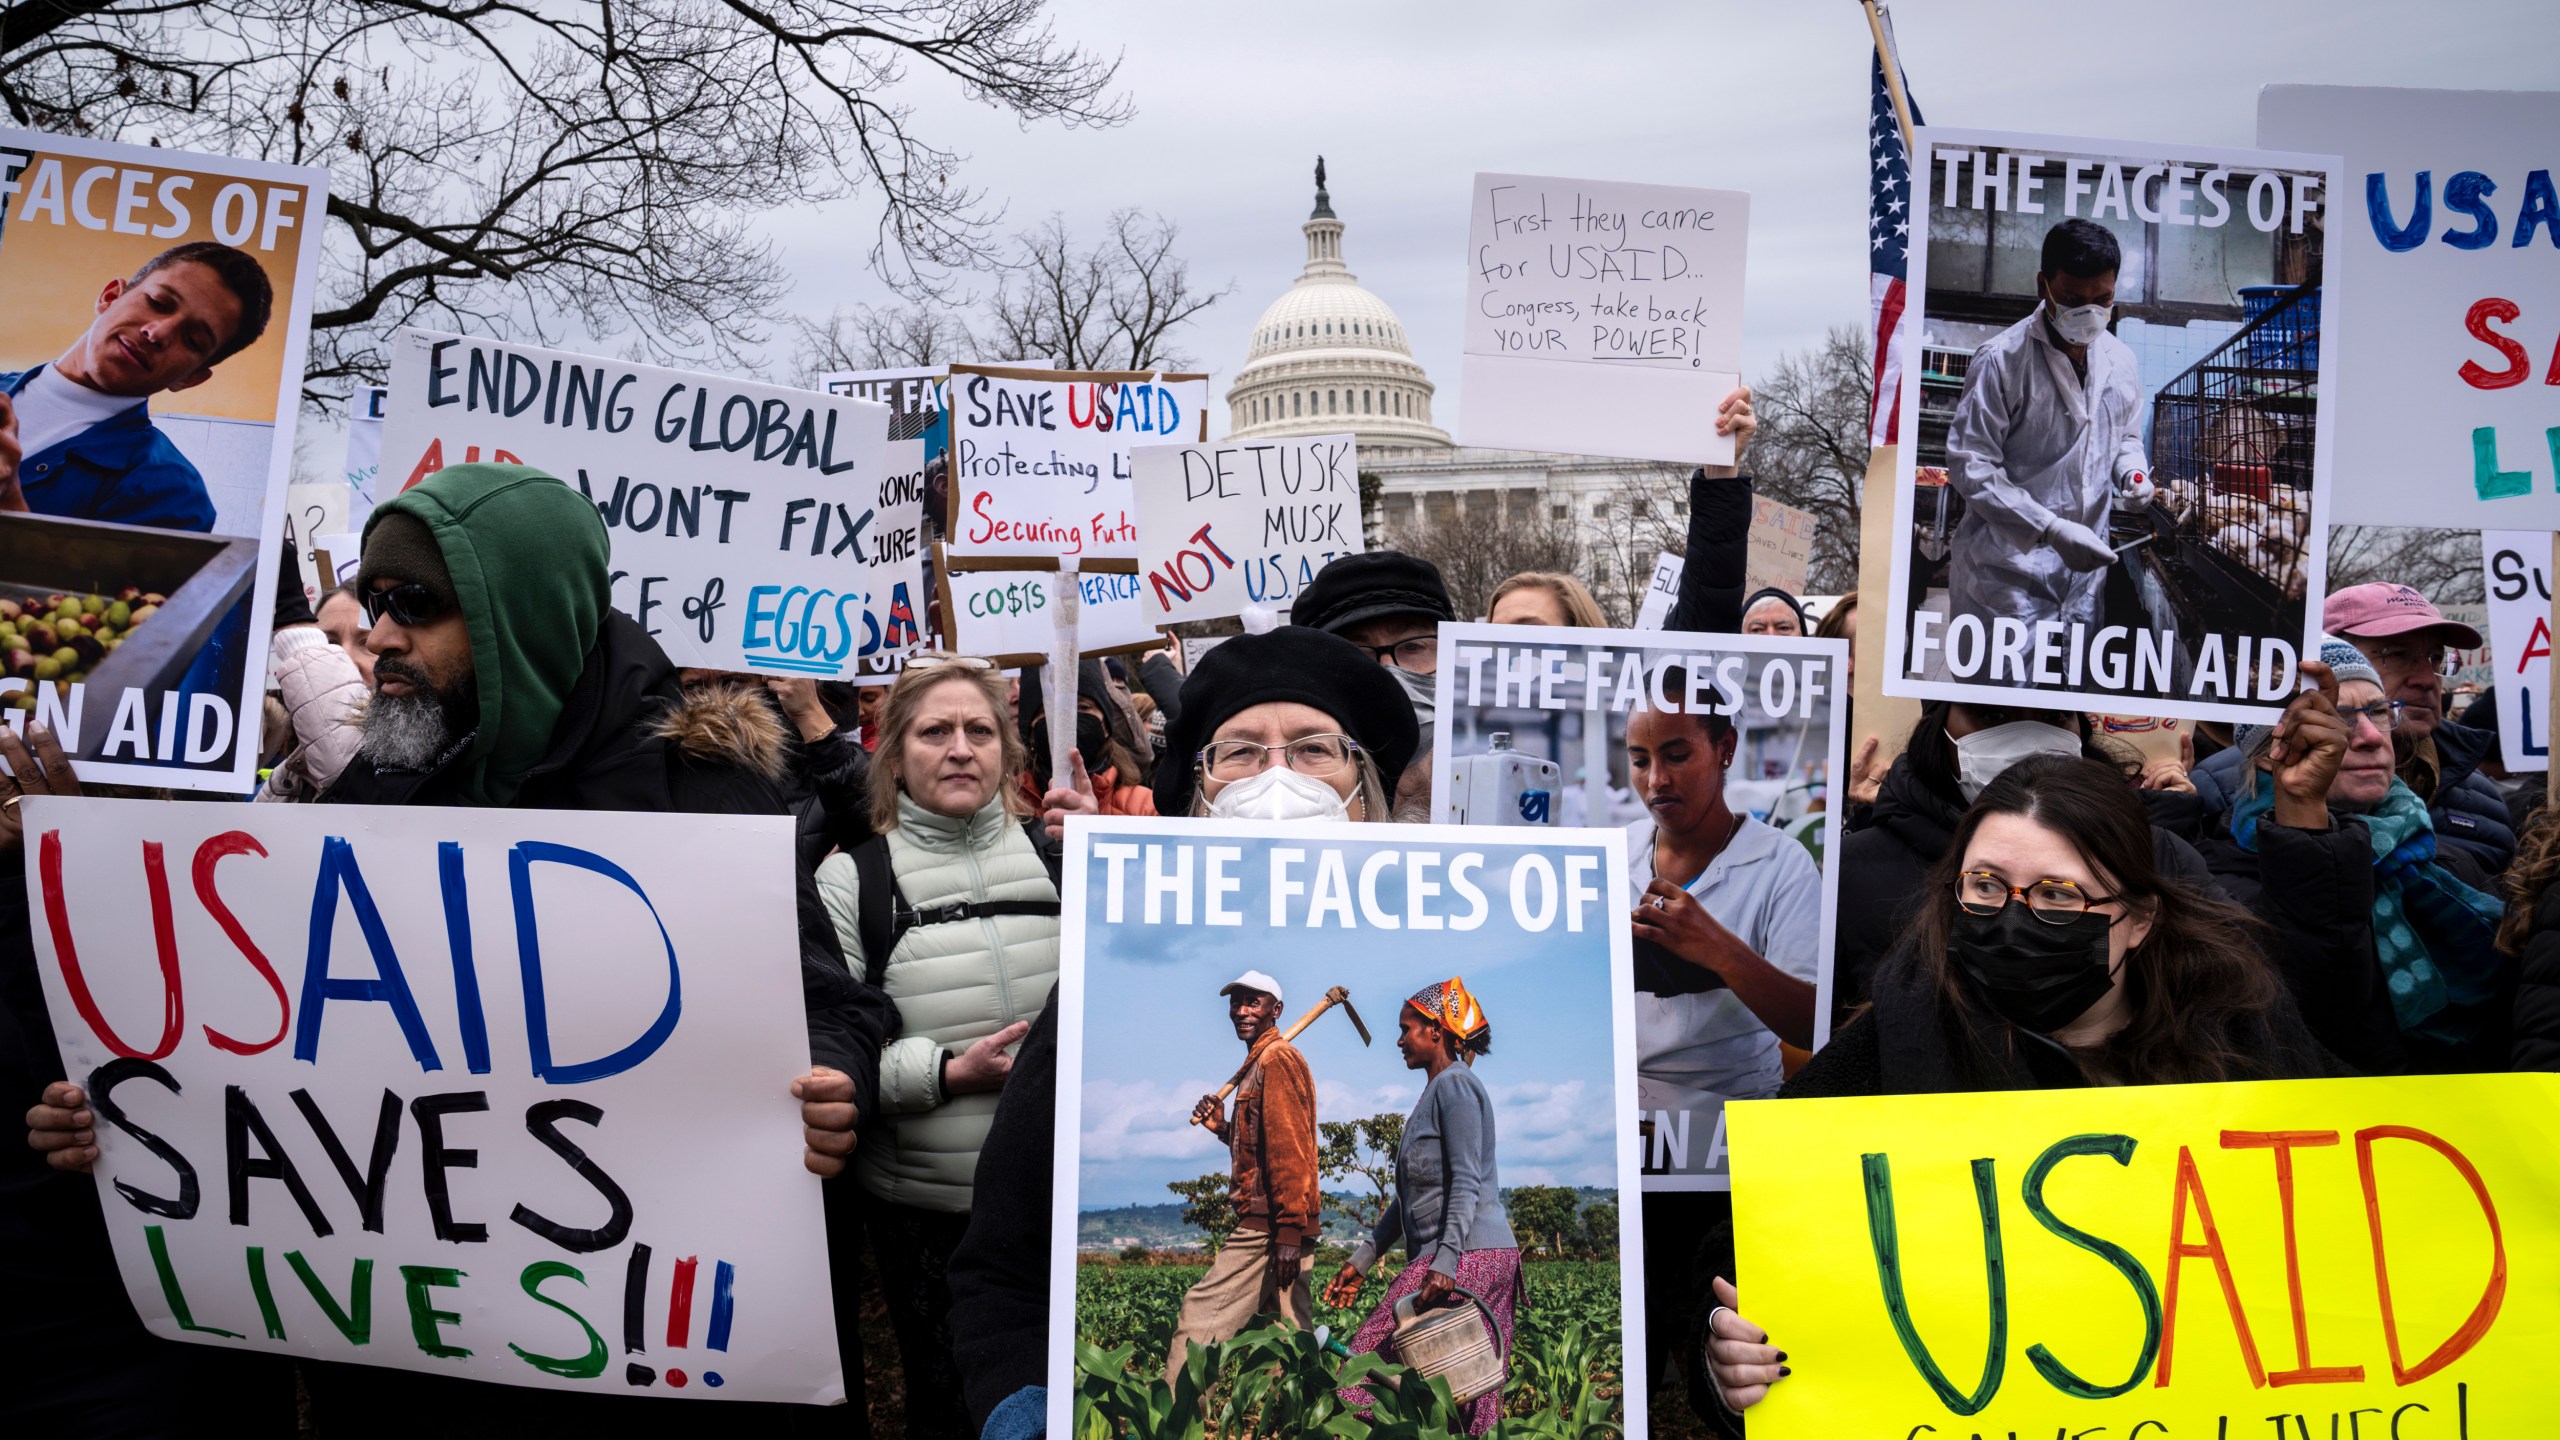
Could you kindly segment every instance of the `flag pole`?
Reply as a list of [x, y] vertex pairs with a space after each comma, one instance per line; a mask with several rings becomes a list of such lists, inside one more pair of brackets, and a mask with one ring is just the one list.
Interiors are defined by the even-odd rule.
[[1886, 83], [1904, 141], [1906, 155], [1916, 158], [1916, 144], [1911, 110], [1904, 90], [1899, 60], [1889, 40], [1879, 0], [1861, 0], [1882, 66]]

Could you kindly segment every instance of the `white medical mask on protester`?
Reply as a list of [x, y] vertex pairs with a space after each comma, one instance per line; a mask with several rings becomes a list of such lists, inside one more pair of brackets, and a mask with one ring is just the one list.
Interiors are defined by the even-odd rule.
[[1421, 674], [1398, 667], [1385, 667], [1404, 690], [1415, 712], [1423, 740], [1427, 744], [1433, 731], [1436, 705], [1436, 673]]
[[1349, 819], [1346, 799], [1329, 784], [1276, 764], [1247, 778], [1226, 784], [1210, 802], [1209, 815], [1222, 818], [1287, 821]]
[[2080, 740], [2071, 730], [2036, 720], [2020, 720], [1995, 726], [1960, 737], [1950, 736], [1958, 751], [1959, 787], [1968, 805], [1994, 780], [2017, 762], [2038, 755], [2078, 756], [2081, 752]]
[[2067, 343], [2086, 347], [2105, 331], [2112, 310], [2112, 306], [2088, 305], [2062, 309], [2049, 299], [2045, 302], [2048, 315], [2055, 330]]

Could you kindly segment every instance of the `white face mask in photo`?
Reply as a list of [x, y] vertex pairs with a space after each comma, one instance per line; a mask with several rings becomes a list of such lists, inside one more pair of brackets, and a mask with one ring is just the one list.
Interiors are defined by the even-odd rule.
[[1209, 815], [1222, 818], [1288, 821], [1349, 819], [1346, 799], [1331, 785], [1277, 764], [1248, 778], [1226, 784], [1210, 802]]
[[1968, 805], [1997, 777], [2018, 762], [2036, 755], [2076, 756], [2082, 751], [2079, 739], [2071, 730], [2036, 720], [2021, 720], [2003, 724], [1960, 737], [1950, 736], [1958, 751], [1959, 787]]
[[2049, 299], [2045, 302], [2047, 312], [2054, 329], [2067, 343], [2086, 347], [2105, 332], [2113, 307], [2093, 304], [2063, 309]]

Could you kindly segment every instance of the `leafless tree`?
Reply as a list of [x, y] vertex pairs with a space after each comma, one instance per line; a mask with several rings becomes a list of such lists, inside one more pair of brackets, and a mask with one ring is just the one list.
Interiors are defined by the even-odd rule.
[[1869, 456], [1869, 404], [1873, 381], [1869, 341], [1861, 326], [1833, 326], [1821, 343], [1809, 350], [1787, 352], [1754, 387], [1754, 408], [1761, 425], [1745, 459], [1761, 494], [1815, 514], [1818, 521], [1806, 586], [1811, 593], [1835, 594], [1855, 588], [1864, 482]]
[[1498, 496], [1469, 507], [1463, 513], [1390, 524], [1384, 535], [1385, 547], [1416, 555], [1438, 566], [1457, 614], [1465, 620], [1485, 616], [1492, 592], [1504, 579], [1524, 571], [1579, 573], [1587, 557], [1583, 538], [1574, 519], [1556, 517], [1547, 496], [1540, 492], [1533, 503], [1503, 513]]
[[1207, 294], [1192, 289], [1187, 264], [1174, 250], [1179, 228], [1163, 218], [1126, 208], [1111, 215], [1102, 238], [1090, 248], [1079, 248], [1061, 216], [1019, 233], [999, 272], [999, 289], [985, 304], [975, 334], [978, 353], [992, 359], [1048, 358], [1064, 369], [1184, 369], [1193, 361], [1170, 344], [1171, 333], [1233, 291], [1233, 285]]
[[734, 361], [760, 343], [786, 278], [751, 221], [771, 209], [869, 192], [880, 211], [868, 260], [892, 284], [929, 294], [953, 268], [985, 265], [999, 212], [955, 174], [964, 158], [916, 130], [912, 66], [1026, 122], [1113, 126], [1131, 112], [1112, 88], [1118, 63], [1057, 38], [1037, 0], [25, 0], [0, 11], [0, 101], [13, 121], [54, 130], [329, 167], [332, 225], [305, 386], [312, 399], [385, 374], [388, 330], [405, 323], [552, 339], [621, 337], [644, 358]]
[[818, 375], [833, 371], [917, 368], [976, 358], [963, 322], [956, 310], [933, 299], [886, 305], [859, 304], [838, 309], [819, 322], [801, 318], [793, 322], [799, 334], [795, 367], [797, 382], [813, 386]]
[[1624, 473], [1599, 504], [1606, 507], [1589, 516], [1583, 530], [1587, 559], [1581, 574], [1614, 624], [1631, 624], [1642, 603], [1661, 553], [1684, 554], [1688, 523], [1689, 469], [1670, 467]]
[[2333, 526], [2330, 532], [2327, 580], [2329, 592], [2364, 583], [2389, 580], [2418, 589], [2438, 605], [2486, 603], [2479, 531], [2409, 527]]

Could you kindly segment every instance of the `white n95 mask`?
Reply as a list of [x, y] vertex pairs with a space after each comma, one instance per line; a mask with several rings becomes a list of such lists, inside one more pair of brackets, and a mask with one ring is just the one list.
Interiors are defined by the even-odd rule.
[[2105, 331], [2113, 307], [2092, 304], [2063, 309], [2046, 300], [2046, 308], [2056, 332], [2068, 343], [2086, 347]]
[[1250, 777], [1227, 784], [1210, 802], [1209, 815], [1224, 818], [1288, 821], [1349, 819], [1346, 800], [1329, 784], [1277, 764]]
[[2018, 762], [2037, 755], [2078, 756], [2081, 752], [2080, 740], [2071, 730], [2037, 720], [2021, 720], [2003, 724], [1960, 737], [1951, 737], [1958, 750], [1959, 787], [1967, 803], [1971, 804], [1992, 781]]

